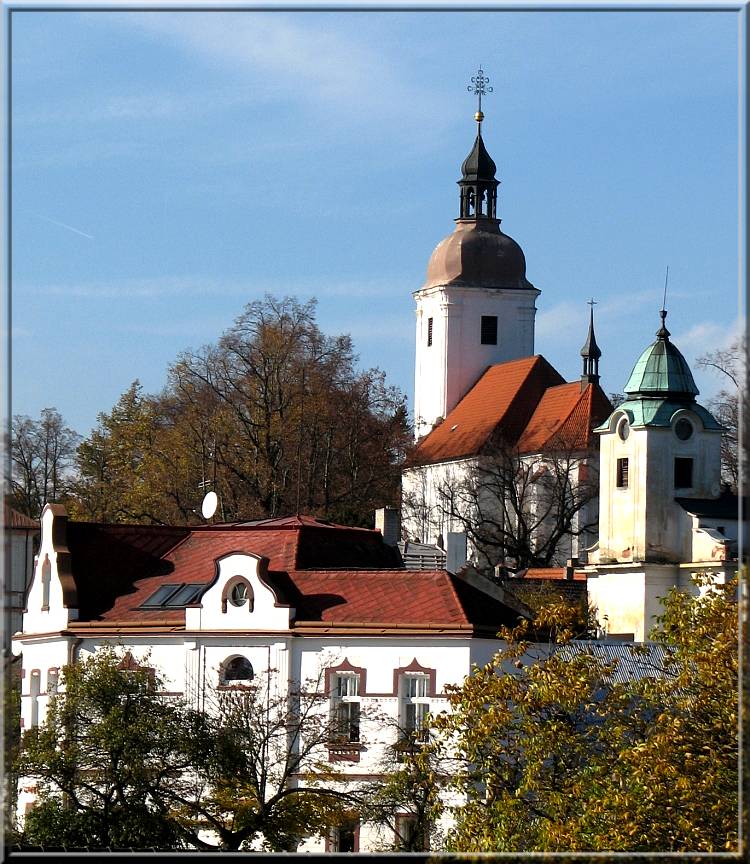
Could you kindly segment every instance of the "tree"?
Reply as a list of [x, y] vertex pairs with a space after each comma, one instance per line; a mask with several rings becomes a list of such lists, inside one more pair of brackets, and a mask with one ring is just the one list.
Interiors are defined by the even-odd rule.
[[154, 467], [159, 463], [159, 406], [155, 400], [143, 394], [140, 382], [135, 380], [109, 413], [99, 413], [97, 427], [78, 448], [77, 463], [79, 478], [74, 487], [77, 502], [71, 509], [73, 517], [105, 522], [119, 522], [123, 521], [157, 523], [161, 521], [162, 493]]
[[36, 785], [39, 803], [26, 816], [22, 843], [30, 845], [87, 847], [176, 848], [185, 844], [177, 823], [170, 818], [164, 791], [183, 785], [186, 770], [190, 767], [181, 745], [184, 726], [181, 706], [158, 696], [159, 679], [144, 669], [124, 669], [123, 659], [110, 650], [63, 668], [64, 691], [50, 697], [45, 723], [23, 733], [18, 770], [23, 786]]
[[182, 354], [170, 368], [166, 386], [159, 396], [144, 396], [136, 382], [110, 413], [100, 415], [98, 428], [79, 450], [79, 516], [108, 521], [194, 522], [203, 492], [212, 487], [221, 501], [220, 517], [226, 521], [303, 511], [347, 523], [370, 525], [373, 509], [397, 497], [400, 464], [410, 436], [403, 394], [386, 385], [384, 374], [376, 369], [358, 371], [350, 337], [324, 335], [316, 325], [314, 300], [304, 304], [290, 298], [268, 298], [251, 303], [216, 344]]
[[385, 844], [385, 849], [406, 852], [422, 852], [441, 848], [442, 842], [437, 826], [446, 809], [444, 795], [451, 776], [451, 767], [443, 754], [436, 749], [426, 746], [431, 721], [429, 715], [424, 719], [424, 729], [409, 730], [385, 718], [379, 718], [380, 728], [394, 732], [381, 765], [379, 778], [363, 785], [357, 792], [359, 814], [364, 821], [384, 827], [390, 842]]
[[[750, 406], [747, 389], [747, 357], [745, 339], [741, 338], [736, 340], [726, 349], [718, 349], [712, 352], [708, 352], [697, 359], [697, 366], [719, 372], [725, 386], [708, 402], [708, 406], [719, 422], [725, 427], [721, 452], [723, 478], [736, 493], [741, 473], [743, 474], [744, 484], [748, 484], [747, 456], [750, 445], [750, 437], [747, 419]], [[740, 419], [744, 417], [744, 428], [740, 428]]]
[[34, 420], [24, 415], [15, 415], [12, 420], [10, 450], [12, 467], [10, 505], [31, 518], [38, 518], [47, 502], [61, 500], [69, 493], [71, 478], [70, 471], [80, 436], [67, 426], [59, 412], [54, 408], [42, 409], [39, 420]]
[[23, 787], [36, 786], [38, 802], [24, 819], [23, 844], [101, 849], [115, 847], [171, 849], [234, 850], [260, 843], [273, 851], [292, 850], [302, 837], [326, 831], [354, 801], [346, 792], [333, 789], [337, 776], [329, 764], [327, 747], [334, 731], [320, 680], [286, 690], [288, 683], [270, 670], [247, 686], [222, 690], [207, 711], [196, 711], [177, 698], [160, 695], [161, 681], [155, 670], [136, 664], [132, 657], [106, 649], [63, 670], [64, 691], [51, 697], [45, 722], [23, 734], [18, 770]]
[[558, 449], [541, 457], [529, 457], [510, 444], [501, 442], [471, 463], [443, 473], [435, 482], [431, 495], [424, 486], [412, 484], [405, 492], [405, 520], [417, 524], [449, 524], [451, 528], [465, 533], [470, 545], [476, 551], [476, 569], [492, 574], [496, 565], [508, 565], [516, 569], [562, 564], [570, 554], [570, 538], [582, 536], [596, 528], [596, 515], [592, 506], [598, 494], [598, 477], [584, 455], [560, 441]]
[[725, 851], [737, 849], [738, 742], [737, 737], [737, 583], [710, 587], [701, 580], [702, 597], [672, 590], [653, 635], [667, 650], [657, 664], [652, 651], [642, 647], [641, 665], [650, 673], [626, 682], [614, 674], [616, 664], [605, 664], [590, 650], [571, 650], [571, 630], [557, 611], [539, 616], [534, 626], [554, 630], [556, 642], [532, 661], [525, 625], [505, 634], [509, 646], [449, 694], [452, 712], [435, 718], [436, 747], [452, 747], [462, 764], [453, 783], [465, 802], [454, 810], [456, 821], [448, 843], [456, 851]]
[[[329, 764], [327, 745], [335, 738], [336, 722], [330, 717], [321, 674], [316, 680], [291, 685], [272, 669], [245, 687], [221, 691], [207, 713], [193, 713], [194, 724], [190, 747], [191, 789], [171, 797], [173, 811], [183, 830], [189, 833], [196, 848], [234, 851], [262, 846], [270, 851], [293, 851], [303, 837], [325, 833], [344, 816], [355, 800], [349, 793], [334, 788], [339, 777]], [[205, 832], [210, 832], [218, 839], [215, 845], [205, 840]]]

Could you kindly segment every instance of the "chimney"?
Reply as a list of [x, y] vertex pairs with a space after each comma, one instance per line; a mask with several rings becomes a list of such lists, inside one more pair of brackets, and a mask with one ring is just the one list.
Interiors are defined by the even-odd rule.
[[467, 540], [465, 532], [449, 532], [447, 534], [446, 565], [446, 570], [454, 574], [467, 563]]
[[390, 546], [397, 546], [400, 539], [400, 518], [399, 511], [396, 507], [390, 506], [380, 508], [375, 511], [375, 529], [380, 531], [386, 544]]

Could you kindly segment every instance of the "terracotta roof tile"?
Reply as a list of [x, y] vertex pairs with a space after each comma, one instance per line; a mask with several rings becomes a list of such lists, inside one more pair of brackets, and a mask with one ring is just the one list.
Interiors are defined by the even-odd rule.
[[560, 448], [575, 450], [588, 449], [592, 443], [592, 428], [602, 422], [611, 412], [612, 406], [599, 386], [588, 384], [582, 392], [579, 381], [547, 388], [542, 397], [518, 442], [518, 450], [523, 453], [533, 453]]
[[547, 388], [565, 383], [558, 373], [540, 354], [489, 367], [474, 386], [442, 422], [420, 441], [410, 464], [418, 465], [450, 460], [477, 454], [493, 437], [500, 436], [514, 443], [521, 434]]
[[301, 596], [296, 616], [298, 621], [321, 621], [344, 625], [348, 623], [395, 623], [417, 626], [449, 626], [453, 625], [498, 627], [516, 621], [516, 613], [495, 599], [481, 592], [445, 571], [401, 570], [361, 571], [297, 571], [290, 575]]

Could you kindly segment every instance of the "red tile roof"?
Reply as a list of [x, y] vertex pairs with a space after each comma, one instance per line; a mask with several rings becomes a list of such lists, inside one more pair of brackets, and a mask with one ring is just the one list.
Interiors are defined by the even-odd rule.
[[533, 453], [562, 448], [568, 450], [584, 450], [590, 448], [593, 442], [592, 429], [603, 421], [612, 412], [612, 406], [598, 384], [588, 384], [582, 392], [579, 381], [547, 388], [516, 445], [521, 453]]
[[298, 571], [289, 575], [300, 594], [296, 612], [296, 621], [323, 621], [342, 625], [359, 623], [406, 624], [417, 626], [483, 626], [499, 628], [502, 623], [516, 622], [517, 614], [501, 603], [445, 571]]
[[580, 382], [566, 383], [553, 367], [540, 355], [490, 366], [473, 387], [444, 420], [419, 442], [410, 461], [411, 465], [429, 464], [477, 455], [494, 441], [503, 440], [518, 447], [520, 452], [530, 453], [561, 446], [572, 449], [588, 449], [593, 443], [591, 429], [608, 417], [612, 407], [599, 385], [588, 385], [582, 392]]
[[[524, 571], [520, 571], [524, 574], [521, 578], [527, 580], [566, 580], [566, 568], [562, 567], [549, 567], [543, 568], [539, 568], [528, 568]], [[573, 575], [573, 579], [577, 581], [586, 581], [587, 577], [586, 572], [582, 570], [574, 570]]]
[[216, 560], [234, 551], [252, 553], [268, 559], [267, 581], [281, 603], [294, 607], [296, 621], [338, 627], [378, 625], [395, 627], [477, 629], [494, 632], [503, 624], [515, 622], [517, 615], [508, 607], [444, 571], [409, 571], [398, 567], [396, 552], [384, 544], [380, 532], [363, 529], [330, 526], [306, 516], [267, 523], [176, 528], [68, 523], [68, 541], [78, 593], [79, 621], [109, 625], [184, 627], [184, 608], [143, 610], [139, 606], [163, 584], [211, 584], [216, 574]]
[[564, 379], [542, 356], [537, 355], [489, 367], [443, 422], [424, 437], [417, 446], [412, 464], [425, 464], [449, 460], [476, 454], [497, 435], [511, 442], [518, 439], [547, 388], [564, 383]]

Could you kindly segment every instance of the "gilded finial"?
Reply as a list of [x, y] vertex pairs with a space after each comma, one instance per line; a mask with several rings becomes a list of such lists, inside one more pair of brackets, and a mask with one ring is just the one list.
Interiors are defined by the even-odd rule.
[[478, 97], [478, 109], [474, 116], [475, 121], [478, 123], [481, 131], [481, 124], [484, 118], [482, 110], [482, 96], [493, 92], [493, 87], [489, 86], [490, 79], [484, 75], [482, 68], [480, 67], [477, 72], [477, 75], [471, 78], [471, 84], [467, 86], [467, 90]]

